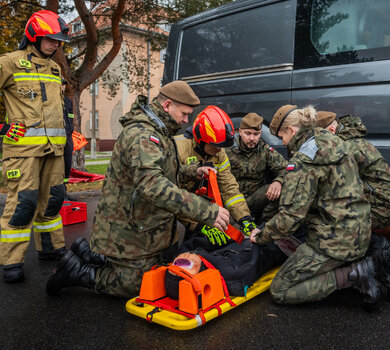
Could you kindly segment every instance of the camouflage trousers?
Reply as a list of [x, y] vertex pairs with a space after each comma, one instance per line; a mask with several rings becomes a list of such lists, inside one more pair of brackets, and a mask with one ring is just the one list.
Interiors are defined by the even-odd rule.
[[365, 194], [371, 205], [371, 212], [372, 230], [385, 228], [390, 226], [390, 199], [386, 202], [378, 198], [372, 193], [365, 193]]
[[257, 190], [245, 199], [252, 215], [255, 219], [256, 224], [262, 221], [267, 221], [270, 219], [278, 212], [279, 200], [274, 201], [270, 201], [266, 196], [266, 192], [268, 191], [269, 185], [265, 185], [257, 189]]
[[272, 297], [277, 304], [297, 304], [307, 302], [312, 302], [321, 300], [325, 298], [337, 289], [336, 277], [334, 269], [344, 264], [344, 261], [339, 261], [321, 254], [317, 252], [305, 243], [296, 248], [298, 249], [284, 263], [272, 281], [270, 290]]
[[143, 274], [151, 269], [155, 265], [161, 264], [162, 260], [161, 256], [159, 255], [149, 258], [135, 260], [125, 259], [118, 259], [107, 257], [105, 265], [97, 270], [95, 281], [95, 291], [101, 293], [107, 294], [120, 297], [125, 297], [130, 298], [139, 295]]

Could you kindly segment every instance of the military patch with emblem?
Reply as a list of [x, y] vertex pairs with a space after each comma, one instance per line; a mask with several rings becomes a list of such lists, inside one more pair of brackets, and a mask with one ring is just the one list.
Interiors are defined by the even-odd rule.
[[27, 60], [21, 59], [20, 58], [19, 62], [21, 66], [21, 67], [32, 68], [31, 62]]
[[51, 68], [52, 74], [56, 76], [59, 76], [60, 74], [59, 70], [56, 68]]
[[149, 140], [155, 142], [153, 143], [159, 144], [160, 142], [159, 138], [156, 137], [152, 135], [150, 135]]
[[268, 147], [271, 152], [275, 149], [274, 148], [270, 146]]
[[291, 171], [295, 169], [295, 164], [291, 163], [286, 166], [286, 171]]

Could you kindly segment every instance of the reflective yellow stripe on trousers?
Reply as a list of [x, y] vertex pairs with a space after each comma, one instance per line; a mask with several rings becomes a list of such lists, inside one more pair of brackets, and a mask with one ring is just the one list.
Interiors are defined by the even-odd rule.
[[34, 221], [33, 226], [35, 232], [52, 232], [59, 229], [63, 227], [62, 219], [60, 215], [59, 217], [53, 220], [46, 222], [38, 222]]
[[18, 145], [44, 145], [48, 143], [48, 139], [52, 144], [59, 145], [65, 145], [66, 141], [66, 134], [65, 129], [46, 128], [34, 128], [32, 129], [28, 129], [25, 134], [24, 137], [20, 137], [18, 141], [14, 141], [7, 138], [3, 138], [3, 143]]
[[21, 230], [1, 230], [0, 238], [0, 242], [21, 242], [26, 241], [27, 243], [30, 239], [31, 233], [31, 229], [25, 229]]
[[228, 208], [232, 205], [237, 203], [240, 202], [245, 201], [245, 199], [243, 195], [237, 195], [233, 197], [232, 197], [228, 200], [225, 202], [225, 207]]

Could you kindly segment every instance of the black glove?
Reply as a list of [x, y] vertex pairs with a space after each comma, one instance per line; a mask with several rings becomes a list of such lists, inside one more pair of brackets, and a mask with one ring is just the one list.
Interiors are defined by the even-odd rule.
[[218, 230], [217, 228], [205, 225], [201, 228], [200, 232], [206, 236], [213, 245], [217, 245], [222, 246], [226, 245], [229, 240], [231, 240], [231, 238], [224, 232]]
[[254, 221], [254, 218], [250, 216], [245, 216], [239, 220], [240, 230], [247, 236], [249, 236], [253, 230], [257, 227]]

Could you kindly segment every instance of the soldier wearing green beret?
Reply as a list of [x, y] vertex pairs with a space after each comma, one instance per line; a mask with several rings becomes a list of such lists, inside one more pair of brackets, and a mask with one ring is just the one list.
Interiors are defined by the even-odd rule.
[[334, 135], [316, 126], [316, 110], [310, 106], [300, 109], [295, 106], [283, 106], [276, 113], [271, 123], [271, 132], [282, 139], [292, 157], [286, 167], [278, 214], [265, 224], [261, 231], [252, 233], [250, 238], [253, 243], [264, 244], [293, 234], [303, 221], [308, 225], [307, 239], [284, 263], [271, 284], [271, 295], [276, 302], [282, 304], [295, 304], [322, 300], [336, 290], [351, 287], [358, 289], [365, 297], [365, 305], [372, 307], [376, 306], [380, 298], [380, 287], [378, 282], [376, 273], [381, 265], [386, 278], [390, 277], [390, 251], [374, 259], [370, 257], [364, 258], [371, 238], [370, 204], [364, 195], [364, 189], [355, 160], [349, 156], [344, 142]]
[[[180, 170], [173, 135], [177, 133], [183, 123], [187, 123], [194, 106], [199, 104], [199, 100], [188, 84], [182, 81], [175, 81], [162, 87], [158, 96], [148, 106], [146, 96], [139, 95], [130, 111], [120, 119], [123, 129], [116, 142], [104, 182], [101, 197], [95, 214], [90, 243], [93, 253], [89, 250], [89, 246], [84, 244], [74, 244], [58, 265], [56, 273], [51, 276], [47, 285], [47, 293], [51, 295], [57, 294], [62, 287], [79, 286], [93, 288], [98, 292], [131, 298], [139, 293], [143, 273], [150, 270], [152, 266], [162, 263], [162, 253], [177, 241], [176, 216], [194, 219], [201, 223], [215, 227], [222, 231], [226, 229], [229, 221], [229, 212], [225, 209], [183, 189], [177, 188], [177, 180]], [[199, 178], [206, 170], [201, 167], [195, 170]], [[95, 259], [97, 254], [106, 258], [99, 261]], [[102, 265], [97, 268], [96, 261]], [[88, 263], [95, 260], [95, 265]]]
[[[252, 215], [258, 222], [269, 219], [277, 212], [278, 204], [278, 200], [281, 192], [284, 170], [287, 164], [286, 160], [275, 150], [261, 139], [263, 121], [262, 117], [255, 113], [249, 113], [242, 118], [238, 132], [238, 135], [236, 134], [234, 146], [226, 150], [231, 166], [231, 170], [239, 185], [240, 192], [244, 194], [247, 203]], [[273, 179], [271, 184], [265, 184], [269, 178]]]

